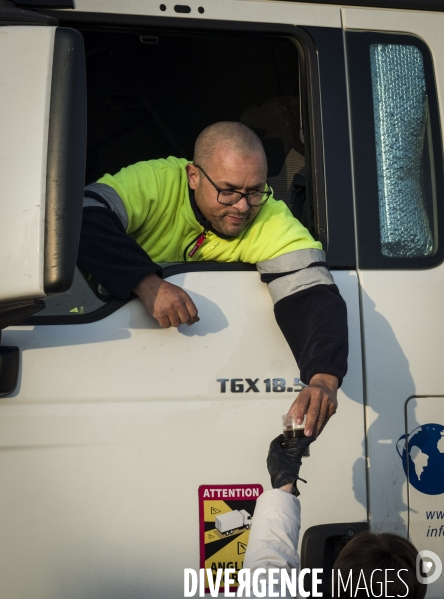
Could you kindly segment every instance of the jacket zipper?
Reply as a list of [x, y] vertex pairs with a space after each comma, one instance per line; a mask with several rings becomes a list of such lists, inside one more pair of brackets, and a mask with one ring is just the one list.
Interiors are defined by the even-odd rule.
[[203, 233], [202, 233], [189, 244], [184, 251], [184, 261], [187, 261], [186, 254], [188, 250], [188, 249], [194, 242], [194, 246], [191, 249], [188, 254], [189, 257], [193, 257], [196, 252], [200, 247], [202, 245], [206, 238], [206, 231], [205, 229]]

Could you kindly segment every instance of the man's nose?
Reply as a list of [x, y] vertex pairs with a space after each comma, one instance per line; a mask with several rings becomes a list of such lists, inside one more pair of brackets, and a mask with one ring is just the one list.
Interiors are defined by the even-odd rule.
[[248, 204], [247, 199], [244, 197], [242, 197], [236, 204], [237, 209], [242, 213], [246, 213], [249, 209], [250, 208]]

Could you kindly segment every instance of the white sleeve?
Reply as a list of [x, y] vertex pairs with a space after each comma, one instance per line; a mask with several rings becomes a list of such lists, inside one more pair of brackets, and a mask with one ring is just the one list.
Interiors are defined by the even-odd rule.
[[300, 527], [300, 502], [295, 496], [279, 489], [264, 491], [257, 501], [244, 562], [243, 568], [251, 570], [251, 581], [255, 570], [262, 567], [267, 572], [259, 576], [259, 580], [268, 580], [268, 570], [272, 568], [285, 569], [290, 576], [292, 568], [299, 572], [300, 561], [297, 551]]

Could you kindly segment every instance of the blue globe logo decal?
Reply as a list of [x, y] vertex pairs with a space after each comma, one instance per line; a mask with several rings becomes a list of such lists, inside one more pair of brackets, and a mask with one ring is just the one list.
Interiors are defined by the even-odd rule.
[[396, 446], [398, 453], [402, 460], [404, 470], [409, 479], [410, 484], [416, 489], [422, 493], [430, 495], [438, 495], [444, 493], [444, 426], [436, 423], [429, 423], [418, 427], [409, 434], [400, 436]]

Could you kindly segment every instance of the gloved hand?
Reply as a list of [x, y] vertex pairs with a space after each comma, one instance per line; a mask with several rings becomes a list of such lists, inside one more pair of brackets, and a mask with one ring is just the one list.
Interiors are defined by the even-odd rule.
[[301, 464], [303, 455], [306, 451], [309, 445], [313, 441], [312, 437], [299, 438], [292, 448], [283, 448], [284, 437], [282, 434], [271, 442], [267, 460], [267, 465], [273, 488], [280, 488], [289, 483], [293, 482], [293, 493], [296, 497], [300, 494], [295, 483], [298, 479], [302, 480], [299, 476], [299, 471]]

